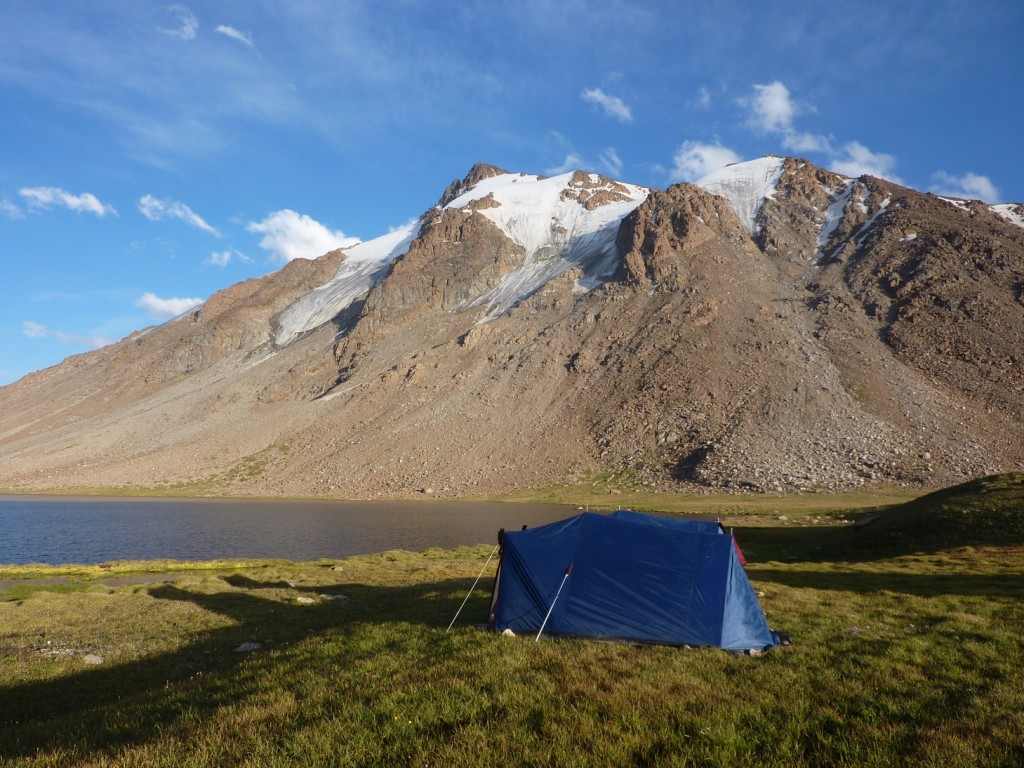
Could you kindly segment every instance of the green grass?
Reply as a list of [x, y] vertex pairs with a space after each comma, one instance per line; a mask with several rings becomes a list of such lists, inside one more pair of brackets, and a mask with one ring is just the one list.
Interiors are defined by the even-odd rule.
[[[793, 644], [756, 658], [717, 651], [500, 637], [473, 628], [486, 617], [489, 583], [476, 590], [450, 634], [445, 629], [492, 549], [488, 546], [373, 555], [319, 563], [261, 562], [122, 564], [109, 568], [65, 570], [75, 590], [0, 590], [0, 705], [0, 765], [253, 765], [422, 765], [1013, 766], [1024, 764], [1024, 535], [1020, 476], [1004, 476], [873, 511], [877, 520], [861, 527], [839, 525], [800, 500], [736, 530], [751, 559], [747, 570], [773, 627], [792, 636]], [[141, 570], [167, 574], [164, 583], [105, 583], [114, 569], [122, 576]], [[62, 569], [0, 569], [0, 579], [60, 576]], [[234, 652], [243, 641], [262, 644], [254, 653]], [[102, 665], [85, 665], [85, 654], [103, 656]]]

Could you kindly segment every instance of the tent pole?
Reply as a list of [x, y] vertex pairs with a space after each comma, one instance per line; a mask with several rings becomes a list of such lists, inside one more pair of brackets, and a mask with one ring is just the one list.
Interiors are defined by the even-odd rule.
[[571, 562], [566, 571], [562, 581], [550, 606], [538, 633], [534, 642], [538, 642], [550, 617], [556, 602], [565, 584], [571, 573], [573, 566]]
[[451, 622], [446, 630], [446, 634], [451, 629], [478, 583], [494, 554], [498, 549], [500, 545], [500, 541], [499, 544], [495, 546], [473, 584], [469, 592], [463, 601]]

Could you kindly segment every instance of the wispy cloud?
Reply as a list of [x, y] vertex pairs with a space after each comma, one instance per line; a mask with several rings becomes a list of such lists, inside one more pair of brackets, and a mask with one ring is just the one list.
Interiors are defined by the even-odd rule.
[[606, 94], [599, 88], [593, 89], [586, 89], [582, 91], [581, 98], [586, 102], [598, 105], [610, 116], [614, 117], [623, 122], [629, 122], [633, 120], [631, 109], [618, 97]]
[[178, 219], [196, 228], [215, 236], [220, 236], [220, 232], [197, 214], [192, 211], [190, 207], [183, 203], [166, 199], [160, 200], [148, 194], [139, 199], [138, 209], [149, 221], [157, 221], [165, 219]]
[[135, 306], [145, 309], [153, 318], [165, 320], [176, 317], [203, 303], [203, 298], [180, 298], [176, 297], [162, 298], [148, 291], [134, 302]]
[[47, 338], [56, 340], [63, 343], [88, 346], [94, 348], [99, 348], [111, 344], [114, 340], [100, 334], [93, 334], [86, 336], [78, 334], [72, 334], [49, 328], [45, 325], [31, 321], [25, 321], [22, 325], [23, 334], [29, 338], [40, 339]]
[[173, 28], [167, 28], [161, 27], [160, 31], [173, 36], [181, 38], [182, 40], [189, 41], [196, 38], [199, 25], [198, 20], [185, 5], [175, 5], [167, 6], [168, 13], [174, 16], [177, 26]]
[[950, 197], [968, 199], [977, 199], [991, 203], [999, 202], [1001, 195], [1000, 191], [987, 176], [969, 172], [959, 176], [954, 176], [944, 171], [939, 171], [932, 175], [933, 183], [929, 190], [934, 193]]
[[251, 49], [255, 49], [255, 44], [252, 38], [248, 35], [233, 27], [226, 25], [217, 25], [216, 32], [242, 43]]
[[711, 144], [694, 141], [686, 141], [679, 147], [674, 156], [674, 165], [670, 175], [672, 181], [695, 181], [712, 172], [732, 163], [739, 162], [742, 158], [739, 154], [717, 142]]
[[206, 262], [210, 264], [221, 267], [226, 267], [234, 260], [249, 263], [252, 261], [247, 255], [237, 250], [230, 249], [218, 252], [211, 252], [210, 256]]
[[284, 209], [270, 214], [259, 222], [250, 222], [247, 227], [248, 231], [264, 235], [258, 245], [268, 251], [276, 261], [287, 262], [297, 258], [314, 259], [334, 249], [353, 246], [360, 242], [359, 238], [347, 236], [344, 232], [332, 230], [308, 216], [289, 209]]
[[561, 175], [570, 171], [581, 170], [590, 170], [591, 166], [576, 152], [569, 152], [566, 156], [564, 160], [560, 165], [545, 169], [544, 174], [550, 176]]
[[623, 164], [614, 147], [608, 147], [599, 154], [599, 159], [604, 169], [613, 177], [618, 177], [622, 170]]
[[0, 214], [2, 214], [6, 217], [12, 219], [17, 219], [25, 217], [23, 211], [16, 205], [5, 198], [0, 200]]
[[33, 209], [41, 209], [53, 207], [64, 207], [76, 212], [87, 212], [102, 217], [108, 214], [116, 214], [116, 210], [112, 206], [104, 204], [94, 195], [90, 193], [75, 195], [63, 189], [54, 187], [33, 187], [20, 189], [19, 194], [25, 199], [28, 206]]
[[705, 110], [710, 109], [712, 102], [712, 95], [707, 87], [702, 86], [698, 90], [696, 98], [691, 102], [692, 106], [698, 109]]

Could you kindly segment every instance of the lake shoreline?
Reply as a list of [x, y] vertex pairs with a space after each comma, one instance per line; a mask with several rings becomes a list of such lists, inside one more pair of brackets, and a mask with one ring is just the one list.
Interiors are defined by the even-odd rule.
[[92, 565], [125, 561], [222, 561], [283, 560], [305, 562], [392, 550], [418, 551], [432, 547], [449, 547], [494, 542], [499, 530], [541, 525], [571, 516], [576, 510], [568, 505], [493, 502], [405, 501], [354, 501], [120, 497], [37, 496], [0, 496], [0, 564]]

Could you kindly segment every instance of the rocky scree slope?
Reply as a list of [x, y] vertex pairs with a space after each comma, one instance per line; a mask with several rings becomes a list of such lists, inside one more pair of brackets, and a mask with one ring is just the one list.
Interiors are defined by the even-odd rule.
[[940, 485], [1024, 464], [1024, 232], [1018, 206], [942, 199], [870, 177], [848, 179], [793, 158], [768, 157], [724, 169], [698, 182], [652, 191], [582, 172], [546, 179], [478, 164], [407, 229], [224, 290], [188, 315], [0, 388], [0, 486], [22, 488], [181, 484], [197, 492], [343, 495], [474, 494], [597, 476], [659, 487], [769, 491], [848, 488], [877, 483]]

